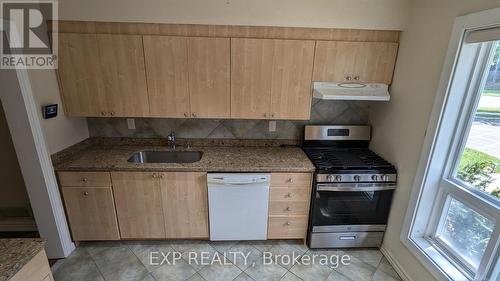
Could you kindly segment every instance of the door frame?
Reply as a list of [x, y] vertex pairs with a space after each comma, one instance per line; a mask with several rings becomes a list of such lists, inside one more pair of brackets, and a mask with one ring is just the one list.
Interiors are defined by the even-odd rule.
[[[45, 247], [48, 258], [63, 258], [69, 256], [75, 247], [70, 234], [56, 178], [38, 113], [39, 109], [34, 98], [28, 71], [24, 69], [7, 70], [2, 68], [0, 80], [4, 80], [0, 85], [0, 96], [4, 109], [5, 115], [16, 153], [40, 236], [46, 241]], [[10, 38], [15, 42], [19, 38]], [[11, 27], [16, 26], [12, 22]], [[2, 20], [3, 25], [6, 20]]]

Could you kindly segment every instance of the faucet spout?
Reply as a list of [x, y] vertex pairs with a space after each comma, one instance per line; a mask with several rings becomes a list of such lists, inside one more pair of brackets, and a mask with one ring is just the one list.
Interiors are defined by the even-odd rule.
[[172, 150], [175, 150], [176, 148], [176, 139], [175, 132], [171, 132], [167, 137], [167, 140], [169, 145]]

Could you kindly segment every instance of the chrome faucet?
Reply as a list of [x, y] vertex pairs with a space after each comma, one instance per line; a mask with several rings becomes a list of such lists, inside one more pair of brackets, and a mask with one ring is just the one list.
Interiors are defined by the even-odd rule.
[[172, 131], [167, 137], [167, 140], [169, 145], [171, 149], [175, 150], [176, 148], [176, 139], [175, 132]]

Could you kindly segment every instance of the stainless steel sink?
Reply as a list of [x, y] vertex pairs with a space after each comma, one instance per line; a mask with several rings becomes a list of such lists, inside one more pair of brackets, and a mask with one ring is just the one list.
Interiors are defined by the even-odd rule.
[[192, 163], [196, 162], [200, 160], [204, 152], [198, 151], [141, 151], [133, 154], [128, 160], [128, 162], [137, 163]]

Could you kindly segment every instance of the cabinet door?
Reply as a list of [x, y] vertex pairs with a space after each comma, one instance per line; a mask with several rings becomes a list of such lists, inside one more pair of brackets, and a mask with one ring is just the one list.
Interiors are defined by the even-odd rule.
[[113, 185], [113, 189], [117, 213], [121, 236], [124, 239], [138, 239], [165, 238], [165, 234], [164, 221], [162, 209], [160, 185], [160, 181], [156, 173], [128, 172], [113, 172], [111, 174]]
[[65, 114], [68, 116], [87, 116], [94, 117], [108, 114], [107, 113], [104, 84], [102, 78], [102, 72], [98, 62], [100, 61], [98, 47], [97, 38], [95, 34], [85, 34], [59, 33], [59, 50], [58, 75], [61, 94], [64, 105]]
[[206, 177], [206, 173], [184, 172], [173, 172], [171, 173], [165, 173], [165, 177], [162, 179], [161, 196], [163, 203], [163, 208], [165, 223], [166, 238], [195, 238], [204, 239], [209, 237], [208, 222], [208, 195]]
[[310, 119], [310, 113], [312, 98], [312, 75], [315, 41], [293, 40], [273, 40], [274, 44], [274, 57], [272, 69], [271, 98], [271, 119], [285, 119], [290, 120], [295, 119], [302, 120], [306, 120]]
[[74, 241], [105, 240], [119, 240], [120, 236], [119, 232], [111, 187], [66, 187], [62, 186], [62, 191], [72, 235]]
[[189, 89], [191, 117], [200, 118], [230, 118], [230, 113], [231, 100], [230, 91], [230, 38], [207, 38], [189, 37], [188, 41]]
[[232, 65], [231, 72], [231, 118], [265, 119], [309, 119], [312, 95], [311, 86], [311, 80], [314, 52], [314, 41], [298, 40], [254, 39], [232, 39], [231, 44]]
[[[358, 42], [336, 41], [317, 41], [313, 75], [313, 81], [339, 82], [354, 81], [355, 76], [359, 77], [358, 81], [363, 82], [371, 82], [391, 84], [398, 45], [397, 43], [381, 42]], [[351, 80], [347, 79], [349, 76]]]
[[231, 38], [231, 117], [243, 119], [265, 119], [270, 118], [270, 112], [272, 73], [272, 62], [274, 53], [273, 48], [273, 40], [263, 39], [249, 39]]
[[143, 36], [144, 50], [145, 57], [149, 99], [151, 116], [158, 117], [168, 117], [177, 118], [190, 116], [188, 85], [188, 62], [187, 41], [187, 37], [159, 36]]
[[120, 117], [144, 117], [149, 115], [149, 106], [146, 81], [142, 37], [137, 35], [124, 35], [98, 34], [97, 36], [101, 67], [105, 84], [106, 95], [107, 103], [110, 109], [109, 115]]

